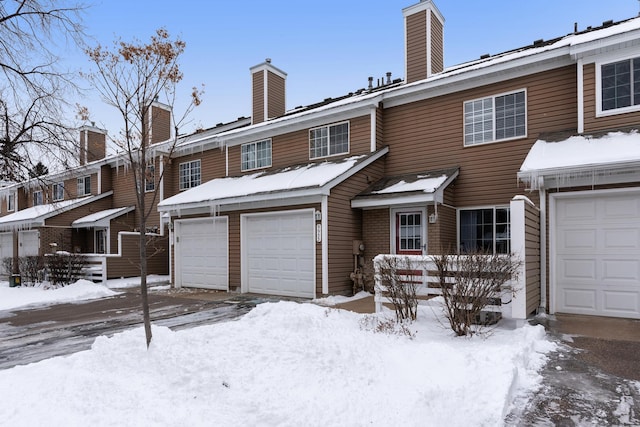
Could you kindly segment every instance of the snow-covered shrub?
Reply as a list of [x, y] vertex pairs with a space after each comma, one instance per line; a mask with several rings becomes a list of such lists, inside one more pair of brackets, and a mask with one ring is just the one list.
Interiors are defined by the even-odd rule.
[[44, 264], [43, 257], [39, 256], [24, 256], [18, 258], [18, 264], [23, 286], [35, 286], [41, 284], [43, 281], [43, 274]]
[[379, 263], [379, 284], [384, 295], [390, 299], [394, 307], [397, 322], [412, 321], [416, 320], [418, 302], [416, 291], [417, 287], [421, 282], [421, 272], [409, 257], [386, 257]]
[[76, 281], [84, 276], [83, 271], [87, 264], [86, 258], [83, 255], [59, 251], [46, 257], [48, 278], [51, 286], [55, 287], [66, 286]]

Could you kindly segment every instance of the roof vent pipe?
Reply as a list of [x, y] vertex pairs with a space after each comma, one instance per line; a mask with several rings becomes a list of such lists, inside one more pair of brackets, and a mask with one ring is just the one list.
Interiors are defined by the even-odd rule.
[[373, 77], [371, 76], [369, 77], [368, 78], [368, 88], [369, 90], [373, 89]]
[[578, 31], [578, 24], [576, 21], [574, 24], [574, 33], [577, 33]]
[[392, 82], [391, 77], [392, 73], [390, 72], [386, 72], [386, 75], [387, 79], [386, 84], [391, 84]]

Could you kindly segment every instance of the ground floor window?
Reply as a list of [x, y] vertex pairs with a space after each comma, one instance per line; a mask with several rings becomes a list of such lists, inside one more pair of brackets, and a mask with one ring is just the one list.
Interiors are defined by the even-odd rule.
[[484, 252], [502, 254], [510, 254], [510, 213], [508, 208], [492, 207], [494, 208], [470, 209], [460, 210], [459, 220], [460, 252]]
[[422, 254], [423, 246], [424, 244], [423, 233], [422, 212], [398, 212], [396, 215], [396, 253], [401, 254]]
[[105, 229], [96, 229], [95, 232], [95, 253], [101, 254], [105, 254], [106, 252], [106, 246], [107, 234]]

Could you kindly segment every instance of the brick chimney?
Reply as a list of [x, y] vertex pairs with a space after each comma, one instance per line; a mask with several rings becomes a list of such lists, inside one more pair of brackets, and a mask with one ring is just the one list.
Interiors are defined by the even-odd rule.
[[405, 69], [406, 83], [410, 83], [427, 78], [444, 70], [444, 17], [431, 0], [422, 0], [416, 4], [403, 9], [405, 32]]
[[149, 139], [151, 145], [169, 140], [172, 136], [172, 122], [171, 107], [158, 101], [154, 101], [151, 106], [149, 119], [146, 121], [149, 127]]
[[106, 155], [106, 139], [107, 131], [96, 127], [93, 121], [90, 126], [88, 125], [82, 126], [79, 130], [79, 160], [81, 166], [91, 162], [103, 159]]
[[267, 58], [264, 63], [255, 66], [250, 68], [252, 79], [252, 124], [260, 123], [276, 117], [283, 116], [286, 110], [285, 99], [285, 83], [287, 74], [275, 67], [271, 63], [271, 59]]

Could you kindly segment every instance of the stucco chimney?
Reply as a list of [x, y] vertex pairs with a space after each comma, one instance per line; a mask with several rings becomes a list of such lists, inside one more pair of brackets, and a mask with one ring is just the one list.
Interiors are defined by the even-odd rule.
[[276, 117], [283, 116], [286, 110], [285, 95], [285, 85], [287, 74], [271, 64], [271, 59], [267, 58], [264, 62], [255, 66], [250, 68], [252, 79], [252, 124], [260, 123]]
[[444, 17], [431, 0], [421, 0], [420, 2], [403, 10], [405, 33], [405, 68], [406, 84], [427, 78], [444, 70]]
[[93, 122], [90, 126], [88, 125], [82, 126], [79, 130], [79, 160], [81, 166], [91, 162], [103, 159], [106, 155], [106, 139], [107, 131], [96, 127]]

